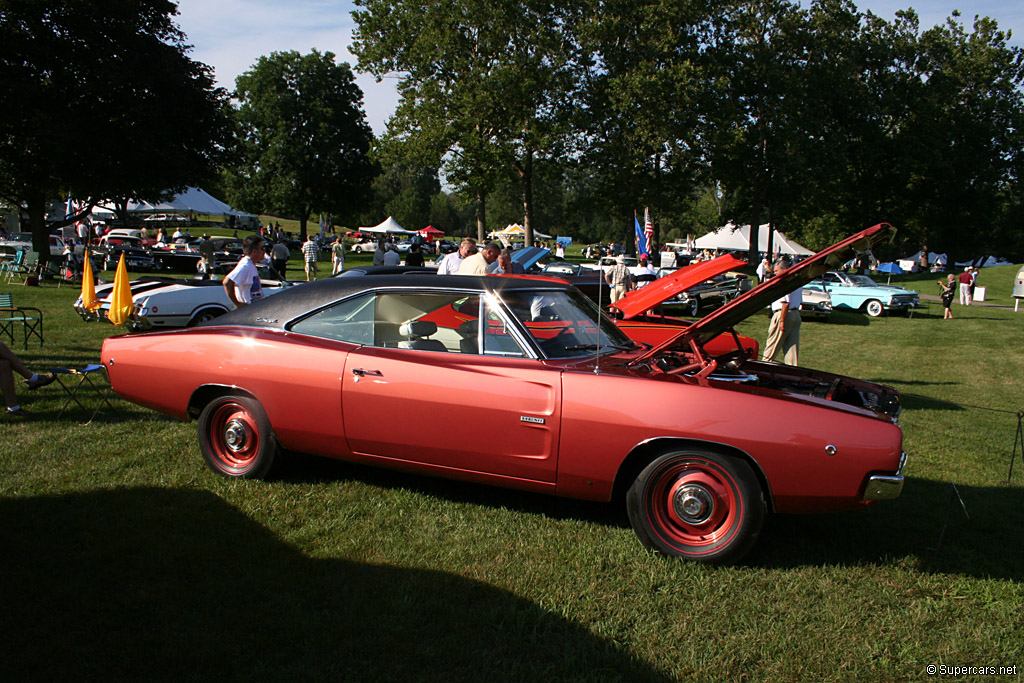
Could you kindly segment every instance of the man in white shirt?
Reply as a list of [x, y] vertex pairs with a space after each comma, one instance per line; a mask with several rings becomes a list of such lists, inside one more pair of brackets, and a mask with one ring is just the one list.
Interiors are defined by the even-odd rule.
[[490, 266], [497, 261], [501, 249], [495, 242], [488, 242], [481, 251], [464, 259], [460, 265], [458, 270], [458, 274], [463, 275], [486, 275], [490, 274]]
[[[798, 287], [792, 292], [781, 297], [772, 304], [773, 315], [770, 323], [768, 337], [762, 358], [763, 361], [772, 361], [777, 351], [781, 345], [784, 355], [784, 363], [794, 366], [798, 365], [799, 332], [801, 323], [800, 308], [802, 301], [802, 289]], [[775, 277], [781, 277], [790, 267], [789, 261], [785, 259], [778, 259], [774, 266]]]
[[764, 257], [756, 269], [756, 273], [759, 284], [764, 282], [770, 274], [770, 264], [768, 258]]
[[244, 238], [242, 249], [244, 255], [233, 270], [224, 278], [223, 285], [228, 296], [237, 309], [263, 298], [260, 277], [255, 264], [262, 261], [265, 257], [265, 253], [262, 238], [257, 235], [250, 235]]
[[465, 238], [461, 243], [458, 251], [448, 254], [439, 262], [437, 274], [441, 275], [458, 273], [462, 263], [467, 257], [476, 253], [476, 241], [470, 238]]

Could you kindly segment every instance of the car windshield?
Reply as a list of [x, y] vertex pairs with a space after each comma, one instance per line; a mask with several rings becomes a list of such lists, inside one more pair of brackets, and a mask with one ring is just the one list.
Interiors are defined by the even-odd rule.
[[850, 278], [851, 283], [855, 286], [862, 287], [871, 287], [878, 286], [871, 278], [866, 276], [860, 275], [851, 275]]
[[547, 357], [552, 358], [567, 358], [591, 355], [600, 350], [626, 350], [635, 348], [635, 344], [585, 296], [574, 290], [543, 291], [515, 290], [501, 293], [501, 299], [515, 317], [519, 319]]

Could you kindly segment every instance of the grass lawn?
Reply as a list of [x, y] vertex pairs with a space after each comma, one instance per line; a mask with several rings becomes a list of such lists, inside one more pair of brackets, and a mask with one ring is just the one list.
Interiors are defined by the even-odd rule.
[[[1011, 483], [1006, 482], [1019, 414], [1024, 408], [1024, 314], [996, 307], [954, 307], [955, 320], [944, 322], [938, 301], [905, 318], [836, 313], [831, 322], [802, 325], [802, 364], [897, 386], [904, 394], [903, 422], [909, 479], [901, 498], [856, 513], [772, 518], [745, 565], [718, 569], [668, 560], [643, 551], [620, 508], [416, 477], [299, 455], [274, 483], [224, 481], [205, 468], [194, 427], [126, 403], [83, 427], [80, 412], [57, 417], [63, 396], [56, 384], [19, 397], [39, 416], [27, 423], [0, 416], [0, 532], [3, 593], [0, 671], [4, 679], [288, 680], [911, 681], [928, 679], [926, 666], [1017, 666], [1016, 675], [939, 677], [943, 680], [1021, 680], [1024, 669], [1024, 462], [1019, 445]], [[41, 287], [0, 286], [20, 303], [44, 310], [46, 346], [15, 347], [31, 368], [78, 367], [98, 360], [101, 343], [115, 328], [82, 322], [70, 307], [78, 291], [48, 283]], [[1009, 286], [1017, 267], [983, 270], [990, 301], [1012, 306]], [[380, 420], [422, 419], [425, 439], [433, 429], [458, 429], [457, 417], [427, 418], [394, 414]], [[768, 315], [744, 321], [739, 331], [765, 341]], [[903, 276], [898, 281], [937, 295], [936, 277]]]

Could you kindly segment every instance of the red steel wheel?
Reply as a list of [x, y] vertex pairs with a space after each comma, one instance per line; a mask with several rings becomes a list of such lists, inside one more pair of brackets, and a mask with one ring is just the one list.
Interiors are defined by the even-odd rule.
[[728, 563], [737, 561], [745, 555], [756, 541], [764, 521], [766, 507], [761, 489], [750, 467], [740, 459], [702, 451], [670, 451], [659, 456], [644, 469], [629, 489], [626, 500], [631, 525], [643, 545], [667, 555], [709, 563]]
[[212, 470], [226, 477], [236, 478], [261, 479], [267, 477], [279, 448], [265, 413], [258, 401], [244, 396], [229, 395], [216, 398], [204, 407], [198, 419], [198, 433], [200, 445], [205, 461]]

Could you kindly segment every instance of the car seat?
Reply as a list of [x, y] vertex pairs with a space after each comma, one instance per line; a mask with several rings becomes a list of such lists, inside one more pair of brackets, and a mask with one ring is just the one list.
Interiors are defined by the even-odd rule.
[[399, 327], [399, 334], [410, 339], [399, 343], [399, 348], [406, 348], [444, 352], [448, 350], [441, 341], [425, 338], [437, 332], [437, 325], [432, 321], [417, 320], [404, 323]]

